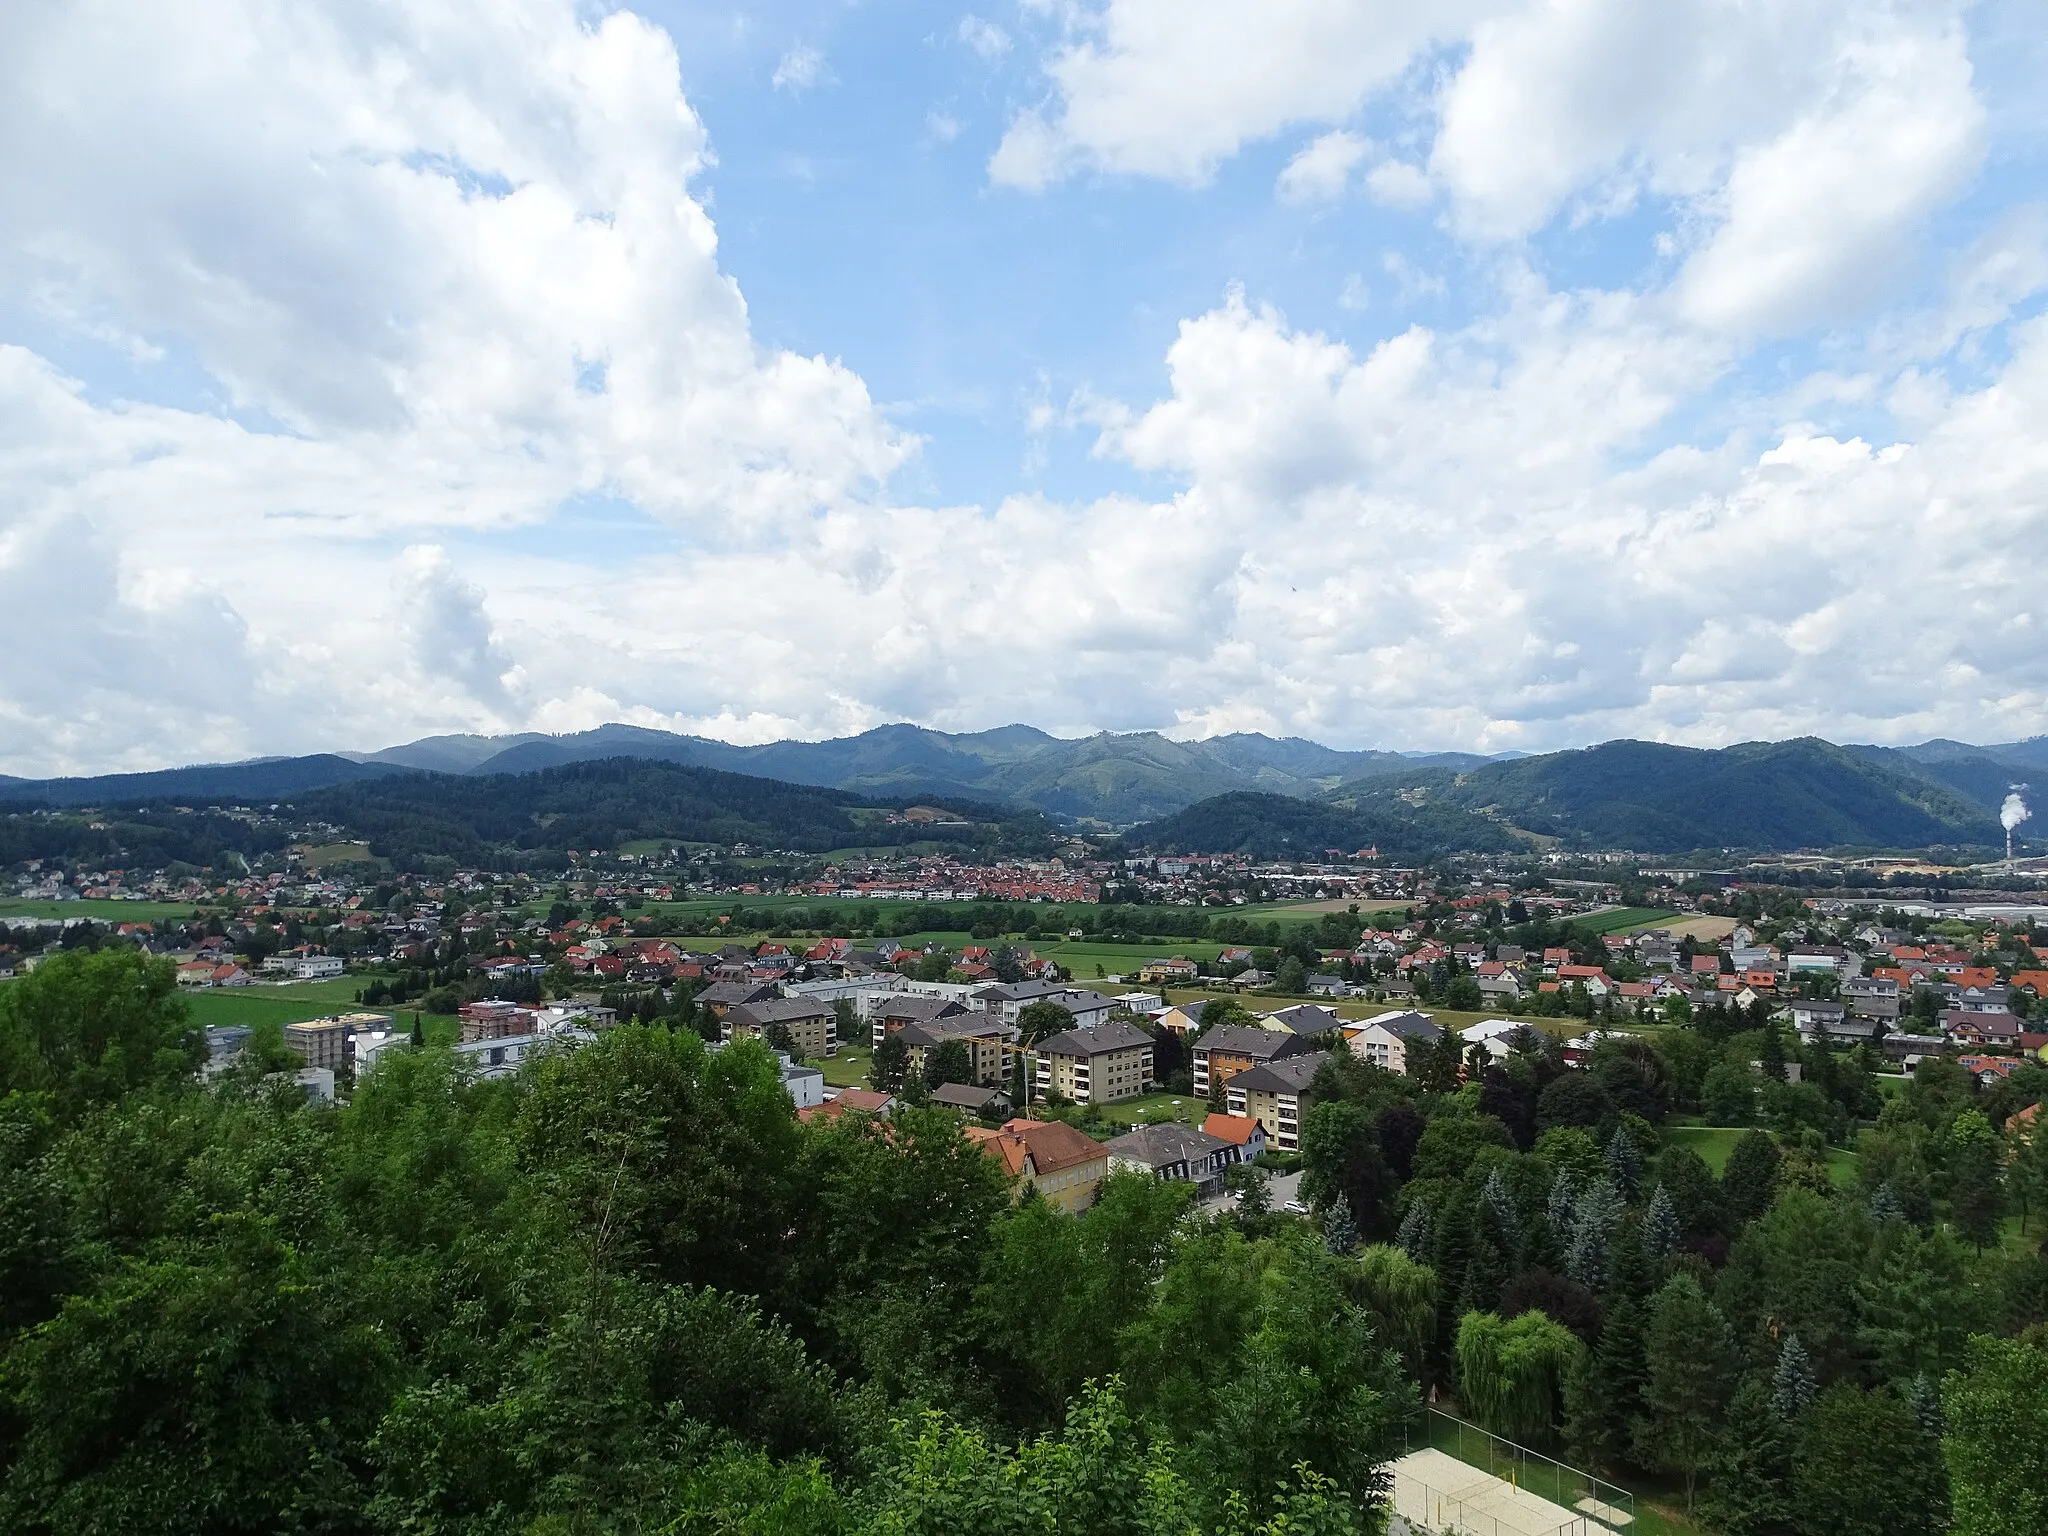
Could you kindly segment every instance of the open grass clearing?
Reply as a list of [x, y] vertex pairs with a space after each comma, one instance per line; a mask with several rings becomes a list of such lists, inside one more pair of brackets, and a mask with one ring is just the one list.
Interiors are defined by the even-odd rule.
[[361, 1009], [355, 999], [366, 984], [362, 978], [345, 977], [327, 980], [276, 985], [258, 983], [246, 987], [189, 989], [180, 992], [194, 1021], [203, 1026], [244, 1025], [265, 1022], [284, 1024]]
[[83, 899], [60, 901], [10, 898], [0, 900], [0, 918], [19, 917], [47, 919], [73, 919], [88, 918], [100, 922], [152, 922], [164, 918], [183, 920], [191, 918], [197, 909], [193, 903], [134, 900]]
[[1596, 935], [1617, 934], [1651, 928], [1667, 927], [1679, 920], [1679, 914], [1658, 909], [1628, 907], [1568, 917], [1561, 920], [1578, 930]]

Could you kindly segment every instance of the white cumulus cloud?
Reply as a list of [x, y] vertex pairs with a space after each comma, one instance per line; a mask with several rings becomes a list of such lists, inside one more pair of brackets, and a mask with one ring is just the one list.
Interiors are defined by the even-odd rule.
[[1282, 201], [1297, 204], [1332, 201], [1343, 195], [1352, 172], [1371, 151], [1370, 142], [1358, 134], [1341, 130], [1319, 136], [1295, 155], [1281, 171], [1275, 188]]

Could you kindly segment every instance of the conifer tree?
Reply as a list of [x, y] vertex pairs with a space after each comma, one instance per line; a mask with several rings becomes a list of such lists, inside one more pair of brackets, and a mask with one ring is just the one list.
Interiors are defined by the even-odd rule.
[[1818, 1394], [1818, 1384], [1809, 1354], [1795, 1331], [1785, 1336], [1773, 1374], [1771, 1399], [1773, 1408], [1780, 1419], [1789, 1423], [1797, 1421], [1809, 1410]]
[[1889, 1180], [1879, 1184], [1869, 1200], [1869, 1212], [1872, 1223], [1877, 1226], [1882, 1226], [1895, 1222], [1902, 1222], [1906, 1219], [1904, 1210], [1893, 1189]]
[[1410, 1205], [1397, 1231], [1396, 1243], [1411, 1260], [1417, 1263], [1427, 1263], [1431, 1255], [1431, 1213], [1428, 1204], [1420, 1199]]
[[1748, 1377], [1738, 1389], [1730, 1405], [1721, 1442], [1706, 1464], [1707, 1486], [1700, 1500], [1704, 1523], [1727, 1536], [1796, 1536], [1788, 1488], [1794, 1436], [1774, 1408], [1770, 1390], [1759, 1377]]
[[1625, 1127], [1616, 1129], [1607, 1145], [1606, 1156], [1611, 1174], [1625, 1198], [1633, 1198], [1640, 1186], [1644, 1171], [1644, 1160], [1641, 1152]]
[[1484, 1186], [1483, 1197], [1503, 1252], [1511, 1262], [1520, 1249], [1521, 1225], [1503, 1169], [1496, 1167], [1491, 1171]]
[[1655, 1191], [1642, 1225], [1642, 1247], [1645, 1258], [1653, 1266], [1662, 1264], [1677, 1248], [1681, 1233], [1676, 1208], [1666, 1188], [1660, 1183]]
[[1359, 1245], [1359, 1233], [1352, 1216], [1348, 1200], [1341, 1190], [1332, 1201], [1324, 1223], [1324, 1240], [1327, 1250], [1333, 1255], [1344, 1256], [1353, 1252]]
[[1602, 1179], [1588, 1188], [1576, 1204], [1575, 1232], [1567, 1256], [1567, 1270], [1571, 1277], [1592, 1290], [1598, 1291], [1604, 1287], [1607, 1279], [1611, 1234], [1623, 1211], [1621, 1192], [1611, 1180]]
[[1561, 1169], [1554, 1180], [1547, 1201], [1546, 1216], [1554, 1238], [1560, 1248], [1568, 1250], [1573, 1237], [1576, 1206], [1576, 1187], [1569, 1171]]

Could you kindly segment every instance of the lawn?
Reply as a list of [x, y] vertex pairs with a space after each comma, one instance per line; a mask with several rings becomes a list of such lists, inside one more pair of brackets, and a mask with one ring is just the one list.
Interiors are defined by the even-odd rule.
[[1693, 1124], [1667, 1124], [1661, 1131], [1666, 1145], [1686, 1147], [1698, 1154], [1717, 1176], [1722, 1172], [1736, 1143], [1745, 1132], [1745, 1128], [1715, 1127]]
[[1596, 935], [1616, 934], [1628, 930], [1671, 926], [1681, 920], [1682, 914], [1657, 909], [1633, 908], [1616, 909], [1591, 915], [1577, 915], [1562, 920], [1575, 928]]
[[[1666, 1145], [1685, 1146], [1696, 1152], [1717, 1176], [1721, 1173], [1736, 1143], [1750, 1128], [1706, 1126], [1692, 1121], [1674, 1121], [1663, 1127], [1661, 1133]], [[1831, 1178], [1838, 1187], [1849, 1188], [1857, 1183], [1857, 1156], [1846, 1148], [1830, 1146], [1827, 1151], [1826, 1164]]]
[[188, 919], [195, 914], [194, 904], [151, 901], [86, 899], [59, 901], [10, 899], [0, 899], [0, 917], [67, 918], [88, 918], [104, 922], [152, 922], [161, 918]]
[[362, 978], [345, 977], [329, 980], [280, 984], [258, 984], [240, 988], [196, 989], [180, 992], [194, 1021], [202, 1026], [241, 1025], [272, 1021], [280, 1025], [360, 1009], [355, 999], [366, 983]]

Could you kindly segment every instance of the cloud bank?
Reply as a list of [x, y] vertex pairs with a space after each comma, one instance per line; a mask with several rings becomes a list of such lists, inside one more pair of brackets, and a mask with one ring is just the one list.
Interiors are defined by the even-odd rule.
[[[1341, 744], [1544, 748], [1627, 734], [1706, 743], [1815, 730], [1840, 738], [2009, 737], [2048, 729], [2048, 619], [2030, 552], [2048, 531], [2048, 270], [2038, 210], [2014, 209], [1921, 302], [1898, 298], [1934, 218], [1979, 174], [1989, 131], [1956, 7], [1686, 2], [1656, 21], [1620, 0], [1395, 8], [1311, 1], [1121, 0], [1062, 13], [1041, 60], [1045, 97], [1013, 117], [988, 168], [1005, 195], [1048, 195], [1077, 175], [1200, 186], [1252, 145], [1299, 140], [1272, 193], [1294, 209], [1355, 197], [1431, 219], [1483, 274], [1477, 314], [1354, 348], [1235, 290], [1180, 323], [1156, 398], [1075, 402], [1096, 458], [1142, 492], [915, 506], [896, 488], [921, 448], [843, 364], [758, 343], [708, 213], [709, 144], [664, 31], [626, 10], [594, 20], [565, 0], [425, 0], [400, 8], [210, 0], [179, 8], [36, 0], [0, 66], [0, 170], [0, 289], [24, 296], [0, 334], [0, 604], [20, 663], [0, 679], [0, 772], [43, 774], [381, 743], [439, 729], [575, 729], [615, 718], [743, 740], [835, 734], [881, 723], [1291, 731]], [[1631, 282], [1551, 277], [1531, 241], [1545, 228], [1654, 208], [1666, 249]], [[1744, 371], [1762, 341], [1853, 322], [1868, 330], [1844, 363], [1759, 383]], [[1813, 402], [1850, 394], [1905, 430], [1860, 436], [1811, 425]], [[1357, 114], [1398, 98], [1424, 135], [1385, 152]], [[971, 17], [955, 33], [980, 65], [1029, 45]]]

